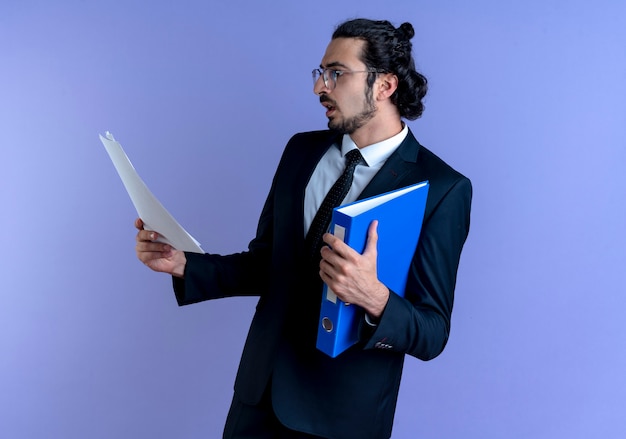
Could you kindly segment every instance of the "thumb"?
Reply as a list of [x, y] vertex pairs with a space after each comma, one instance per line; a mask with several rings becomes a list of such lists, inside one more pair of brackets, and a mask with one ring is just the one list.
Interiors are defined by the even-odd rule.
[[367, 241], [365, 249], [363, 253], [365, 255], [371, 254], [375, 256], [377, 255], [377, 249], [378, 235], [377, 230], [378, 222], [379, 221], [375, 220], [370, 223], [368, 230]]

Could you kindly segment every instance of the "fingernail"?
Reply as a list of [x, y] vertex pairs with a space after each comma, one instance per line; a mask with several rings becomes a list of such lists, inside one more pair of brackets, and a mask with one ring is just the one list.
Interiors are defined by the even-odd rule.
[[154, 232], [150, 233], [150, 239], [152, 240], [156, 239], [154, 238], [156, 237]]

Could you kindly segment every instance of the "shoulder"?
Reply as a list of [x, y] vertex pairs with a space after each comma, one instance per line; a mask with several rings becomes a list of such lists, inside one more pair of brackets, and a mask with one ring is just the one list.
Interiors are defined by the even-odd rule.
[[438, 197], [443, 197], [451, 191], [458, 192], [470, 197], [472, 192], [472, 187], [470, 179], [454, 168], [431, 150], [418, 142], [411, 134], [411, 135], [417, 146], [417, 156], [415, 162], [416, 167], [421, 175], [423, 180], [428, 180], [430, 184], [430, 191]]
[[336, 131], [328, 130], [320, 130], [316, 131], [301, 132], [294, 134], [289, 141], [287, 146], [290, 146], [292, 144], [309, 144], [328, 143], [329, 141], [333, 141], [340, 136]]
[[418, 168], [432, 178], [441, 178], [454, 180], [467, 179], [465, 176], [451, 166], [445, 161], [427, 147], [423, 145], [416, 139], [410, 129], [407, 137], [400, 146], [399, 151], [402, 157], [407, 161], [414, 162]]
[[421, 147], [418, 159], [418, 164], [428, 169], [428, 179], [430, 184], [429, 195], [434, 206], [439, 205], [445, 200], [452, 201], [459, 206], [464, 206], [463, 211], [468, 212], [471, 204], [473, 189], [470, 179], [455, 169], [427, 148]]
[[438, 176], [442, 178], [454, 180], [469, 179], [425, 146], [420, 145], [417, 161], [418, 166], [422, 167], [434, 176]]
[[303, 132], [292, 135], [283, 152], [281, 162], [293, 162], [306, 161], [318, 156], [339, 138], [339, 135], [336, 131], [326, 130]]

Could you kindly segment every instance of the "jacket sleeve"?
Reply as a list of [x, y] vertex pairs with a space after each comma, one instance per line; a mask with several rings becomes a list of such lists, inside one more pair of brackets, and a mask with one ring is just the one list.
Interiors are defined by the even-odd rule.
[[404, 297], [391, 293], [386, 307], [377, 326], [369, 329], [364, 324], [365, 349], [380, 349], [405, 353], [423, 360], [429, 360], [440, 354], [446, 345], [448, 339], [456, 278], [462, 248], [469, 232], [470, 210], [472, 191], [470, 180], [460, 175], [452, 184], [446, 185], [443, 193], [437, 194], [434, 206], [424, 220], [418, 245], [411, 266]]
[[235, 296], [262, 296], [268, 289], [273, 236], [273, 195], [274, 189], [273, 184], [264, 206], [258, 223], [256, 236], [250, 243], [247, 251], [239, 253], [228, 255], [185, 253], [187, 261], [185, 266], [184, 279], [173, 277], [173, 285], [176, 298], [179, 305], [185, 305], [207, 300]]

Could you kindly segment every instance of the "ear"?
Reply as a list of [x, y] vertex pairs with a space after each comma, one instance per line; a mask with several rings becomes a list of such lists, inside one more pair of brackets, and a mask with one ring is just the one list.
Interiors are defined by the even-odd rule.
[[398, 79], [396, 75], [391, 73], [388, 73], [379, 75], [377, 82], [378, 82], [377, 95], [378, 100], [385, 100], [389, 98], [397, 90], [398, 86]]

